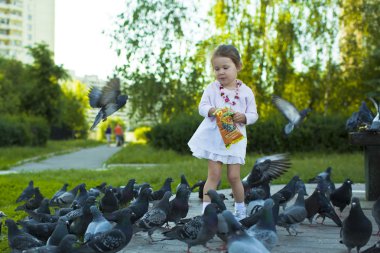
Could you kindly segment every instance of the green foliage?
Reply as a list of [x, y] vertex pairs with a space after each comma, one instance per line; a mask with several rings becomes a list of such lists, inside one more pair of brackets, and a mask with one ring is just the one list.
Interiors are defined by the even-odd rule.
[[145, 143], [147, 142], [147, 138], [146, 134], [151, 131], [151, 127], [143, 126], [141, 127], [139, 127], [134, 130], [134, 135], [136, 139], [136, 141]]
[[150, 132], [147, 133], [148, 140], [154, 147], [159, 148], [165, 149], [174, 150], [181, 153], [189, 152], [187, 144], [193, 134], [198, 127], [202, 119], [202, 117], [197, 114], [188, 115], [184, 114], [173, 119], [169, 122], [155, 125]]
[[0, 116], [0, 132], [2, 133], [0, 137], [0, 146], [23, 145], [34, 146], [38, 146], [45, 145], [49, 137], [50, 129], [47, 123], [43, 118], [39, 117], [29, 116], [24, 115], [22, 116]]
[[57, 81], [68, 77], [67, 73], [62, 67], [55, 65], [53, 58], [53, 53], [48, 48], [47, 44], [37, 44], [33, 47], [28, 47], [29, 51], [34, 60], [33, 64], [28, 66], [33, 85], [29, 85], [23, 96], [23, 100], [24, 110], [29, 113], [38, 116], [44, 117], [51, 126], [58, 126], [63, 123], [60, 117], [61, 109], [60, 111], [62, 92]]

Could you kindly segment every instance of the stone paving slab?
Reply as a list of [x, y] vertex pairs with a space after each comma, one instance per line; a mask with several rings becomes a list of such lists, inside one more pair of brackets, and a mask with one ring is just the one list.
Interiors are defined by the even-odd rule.
[[[296, 228], [300, 233], [296, 236], [289, 236], [285, 228], [276, 226], [279, 237], [278, 245], [271, 251], [274, 253], [303, 253], [307, 252], [320, 253], [344, 253], [348, 251], [344, 245], [339, 243], [340, 228], [335, 225], [332, 221], [327, 218], [324, 225], [315, 223], [310, 225], [307, 219]], [[167, 240], [153, 243], [149, 243], [147, 233], [140, 232], [135, 234], [131, 241], [120, 253], [134, 252], [135, 253], [154, 253], [161, 252], [170, 253], [187, 252], [187, 246], [185, 243], [175, 240]], [[367, 217], [372, 221], [373, 227], [373, 233], [377, 232], [377, 226], [371, 214], [371, 210], [373, 203], [365, 200], [364, 184], [353, 184], [353, 195], [360, 198], [362, 206]], [[198, 198], [198, 193], [192, 193], [190, 199], [190, 207], [188, 217], [192, 217], [201, 214], [201, 202]], [[210, 251], [202, 246], [195, 246], [191, 248], [191, 253], [216, 252], [227, 252], [222, 250], [216, 250]], [[208, 244], [209, 248], [216, 249], [222, 247], [223, 243], [218, 237], [214, 237]], [[380, 239], [380, 237], [372, 236], [369, 242], [362, 250], [372, 245]], [[228, 210], [233, 211], [233, 199], [229, 198], [225, 202]], [[152, 236], [154, 240], [159, 240], [163, 238], [160, 231], [156, 231]], [[285, 185], [273, 185], [271, 188], [271, 193], [275, 193]], [[315, 184], [306, 184], [307, 191], [310, 195], [315, 188]], [[227, 197], [231, 193], [230, 189], [217, 191], [224, 193]], [[343, 213], [343, 220], [349, 213], [348, 207]]]

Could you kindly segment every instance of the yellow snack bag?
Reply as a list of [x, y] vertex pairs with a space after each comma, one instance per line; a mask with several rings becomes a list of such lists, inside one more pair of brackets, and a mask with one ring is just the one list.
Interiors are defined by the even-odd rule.
[[229, 148], [231, 144], [237, 143], [245, 137], [242, 134], [236, 126], [232, 119], [234, 113], [230, 108], [226, 107], [223, 108], [217, 109], [214, 113], [220, 133], [225, 144], [226, 148]]

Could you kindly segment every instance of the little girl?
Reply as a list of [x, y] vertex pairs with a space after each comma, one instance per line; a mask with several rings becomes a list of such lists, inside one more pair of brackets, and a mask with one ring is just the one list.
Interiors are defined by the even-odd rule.
[[[235, 201], [235, 215], [238, 220], [246, 217], [246, 210], [244, 202], [244, 191], [240, 176], [240, 165], [245, 164], [245, 159], [247, 142], [245, 125], [252, 124], [256, 122], [258, 118], [255, 99], [252, 90], [241, 81], [237, 79], [237, 75], [242, 67], [241, 59], [238, 51], [233, 45], [220, 45], [213, 54], [211, 61], [215, 75], [217, 80], [207, 86], [202, 96], [199, 106], [199, 113], [205, 118], [200, 125], [188, 143], [193, 155], [198, 158], [203, 158], [208, 160], [208, 176], [204, 188], [204, 193], [211, 189], [216, 189], [217, 185], [221, 178], [222, 168], [222, 164], [227, 164], [227, 177], [232, 189]], [[214, 114], [217, 108], [230, 107], [233, 112], [233, 121], [244, 137], [241, 141], [233, 144], [227, 149], [219, 131]], [[203, 195], [203, 212], [205, 208], [210, 203], [210, 199], [207, 195]]]

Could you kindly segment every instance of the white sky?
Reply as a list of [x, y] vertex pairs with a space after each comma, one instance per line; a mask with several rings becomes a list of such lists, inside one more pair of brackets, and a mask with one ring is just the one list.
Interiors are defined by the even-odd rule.
[[124, 0], [56, 0], [55, 41], [55, 60], [56, 64], [62, 64], [65, 69], [74, 71], [77, 76], [92, 75], [98, 75], [100, 78], [105, 79], [112, 74], [117, 61], [117, 55], [110, 47], [111, 38], [105, 34], [102, 34], [102, 31], [110, 32], [110, 29], [117, 15], [121, 13], [125, 8]]

